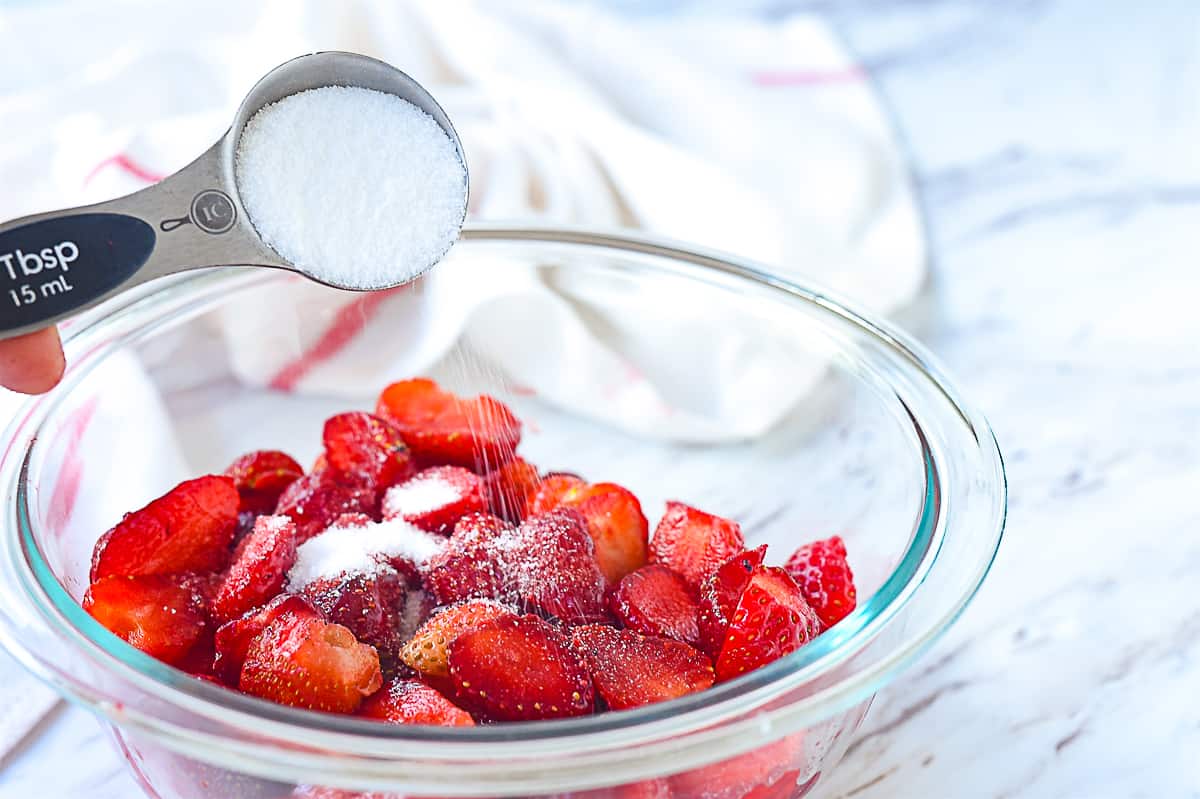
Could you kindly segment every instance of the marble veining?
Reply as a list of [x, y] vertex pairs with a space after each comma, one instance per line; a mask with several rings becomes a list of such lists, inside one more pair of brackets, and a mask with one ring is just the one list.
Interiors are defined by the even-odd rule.
[[[1122, 4], [1081, 1], [831, 0], [751, 4], [769, 15], [800, 6], [834, 18], [881, 87], [910, 146], [930, 221], [936, 263], [915, 332], [943, 359], [966, 393], [989, 415], [1007, 456], [1012, 499], [1008, 534], [992, 576], [962, 620], [913, 668], [879, 695], [848, 755], [818, 794], [826, 799], [1110, 799], [1200, 797], [1200, 510], [1195, 500], [1200, 479], [1200, 268], [1200, 5], [1188, 0]], [[48, 796], [133, 799], [139, 794], [86, 713], [63, 708], [2, 765], [0, 797]]]

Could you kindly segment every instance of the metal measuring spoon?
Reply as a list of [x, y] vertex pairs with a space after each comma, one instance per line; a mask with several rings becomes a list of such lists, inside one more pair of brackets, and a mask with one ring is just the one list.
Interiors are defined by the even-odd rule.
[[[322, 52], [296, 58], [272, 70], [255, 85], [240, 106], [229, 130], [206, 152], [183, 169], [151, 187], [117, 199], [93, 205], [38, 214], [0, 224], [0, 340], [40, 329], [150, 280], [190, 269], [231, 265], [287, 269], [328, 284], [288, 262], [262, 241], [240, 202], [235, 176], [235, 154], [244, 125], [263, 107], [304, 90], [336, 85], [371, 89], [398, 96], [428, 113], [449, 137], [466, 168], [461, 142], [442, 108], [423, 87], [406, 74], [381, 61], [349, 52]], [[425, 272], [440, 256], [417, 273]]]

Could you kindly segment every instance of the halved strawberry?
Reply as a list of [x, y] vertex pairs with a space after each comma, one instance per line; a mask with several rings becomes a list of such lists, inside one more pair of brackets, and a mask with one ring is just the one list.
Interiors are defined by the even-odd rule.
[[548, 512], [562, 506], [567, 499], [574, 496], [587, 487], [587, 483], [576, 475], [565, 473], [555, 473], [544, 477], [529, 501], [528, 514], [539, 514]]
[[460, 519], [445, 548], [430, 560], [424, 580], [439, 604], [447, 605], [473, 598], [486, 598], [516, 601], [519, 597], [512, 577], [514, 557], [515, 528], [499, 518], [485, 514], [471, 514]]
[[280, 594], [267, 604], [221, 626], [216, 630], [215, 641], [214, 674], [227, 685], [237, 686], [243, 664], [252, 641], [270, 624], [284, 614], [319, 618], [319, 614], [308, 601], [299, 596], [290, 594]]
[[606, 581], [595, 558], [595, 547], [582, 516], [570, 509], [560, 509], [547, 513], [529, 517], [518, 529], [516, 554], [518, 558], [513, 575], [524, 603], [547, 616], [556, 618], [569, 625], [603, 621], [608, 619], [604, 600]]
[[520, 457], [516, 458], [484, 476], [484, 487], [488, 508], [491, 513], [514, 523], [519, 523], [528, 515], [530, 502], [540, 486], [542, 481], [537, 468]]
[[239, 687], [245, 693], [295, 707], [338, 713], [354, 713], [365, 699], [381, 687], [382, 679], [379, 658], [373, 647], [359, 642], [346, 627], [304, 615], [284, 612], [251, 642], [240, 676]]
[[357, 639], [376, 648], [384, 668], [391, 669], [402, 641], [400, 631], [402, 610], [406, 592], [405, 585], [396, 571], [387, 567], [381, 567], [373, 573], [355, 573], [317, 579], [303, 586], [299, 593], [315, 607], [327, 621], [344, 626], [352, 632]]
[[206, 610], [210, 606], [220, 585], [222, 578], [221, 573], [186, 573], [170, 575], [177, 584], [195, 593], [202, 598]]
[[699, 642], [699, 608], [691, 590], [685, 580], [666, 566], [651, 563], [624, 577], [609, 597], [609, 607], [614, 616], [627, 628], [648, 635], [656, 635], [680, 641], [696, 647]]
[[427, 531], [448, 535], [452, 532], [457, 521], [467, 514], [484, 512], [486, 506], [481, 478], [465, 468], [453, 466], [440, 466], [423, 470], [408, 480], [390, 488], [384, 497], [382, 507], [384, 518], [400, 518]]
[[389, 487], [410, 477], [417, 470], [400, 431], [391, 421], [363, 412], [347, 412], [332, 417], [325, 422], [323, 433], [325, 455], [329, 468], [361, 480], [381, 493]]
[[205, 634], [207, 623], [203, 598], [195, 591], [180, 585], [176, 578], [163, 575], [126, 576], [112, 575], [95, 582], [87, 589], [81, 606], [102, 625], [134, 647], [168, 664], [179, 665]]
[[669, 700], [710, 688], [715, 680], [712, 662], [706, 655], [681, 642], [600, 625], [575, 627], [571, 632], [573, 642], [588, 664], [597, 692], [612, 710], [621, 710]]
[[451, 643], [449, 653], [450, 675], [460, 704], [480, 717], [495, 721], [539, 720], [591, 714], [594, 708], [594, 694], [592, 682], [584, 663], [559, 631], [535, 615], [496, 619], [461, 634]]
[[787, 791], [798, 790], [795, 773], [803, 764], [803, 733], [797, 733], [772, 743], [717, 763], [688, 771], [669, 778], [674, 797], [705, 797], [709, 799], [768, 799], [783, 799], [792, 795], [788, 793], [775, 794], [775, 786], [784, 785]]
[[700, 648], [714, 658], [718, 655], [729, 625], [743, 593], [756, 569], [762, 565], [768, 548], [764, 545], [753, 550], [741, 553], [728, 561], [706, 578], [701, 587], [699, 609]]
[[235, 551], [231, 565], [223, 576], [210, 607], [211, 615], [219, 622], [229, 621], [266, 602], [280, 592], [284, 585], [288, 571], [296, 560], [296, 524], [287, 516], [259, 516], [252, 532], [240, 542]]
[[702, 581], [714, 570], [744, 549], [744, 540], [740, 527], [736, 522], [704, 512], [679, 502], [667, 502], [666, 512], [659, 523], [650, 544], [650, 561], [665, 564], [681, 575], [694, 589], [698, 589]]
[[574, 509], [584, 517], [589, 532], [595, 544], [597, 561], [610, 584], [614, 585], [624, 577], [646, 564], [649, 532], [647, 520], [636, 497], [626, 489], [613, 483], [596, 483], [575, 492], [570, 492], [562, 506]]
[[845, 544], [839, 535], [800, 547], [783, 566], [796, 582], [809, 605], [817, 613], [825, 627], [833, 626], [856, 608], [856, 591], [852, 572], [848, 563]]
[[194, 677], [202, 679], [210, 679], [215, 682], [219, 682], [213, 675], [215, 655], [214, 632], [211, 620], [206, 626], [199, 639], [175, 665], [179, 669]]
[[283, 452], [271, 450], [261, 450], [248, 453], [235, 460], [225, 471], [225, 475], [232, 478], [240, 496], [240, 511], [256, 514], [267, 514], [273, 512], [283, 491], [304, 474], [303, 469], [295, 460]]
[[232, 479], [221, 476], [206, 476], [182, 483], [163, 496], [140, 510], [128, 514], [95, 544], [91, 570], [91, 581], [96, 582], [105, 577], [217, 571], [227, 564], [237, 521], [239, 496]]
[[374, 518], [378, 503], [377, 493], [373, 487], [360, 480], [330, 469], [312, 472], [289, 486], [281, 496], [274, 514], [290, 516], [295, 522], [297, 529], [297, 544], [302, 543], [328, 528], [343, 514], [365, 514]]
[[412, 452], [425, 463], [458, 465], [484, 472], [495, 469], [512, 459], [521, 436], [521, 423], [504, 404], [487, 395], [465, 399], [443, 390], [433, 380], [418, 378], [398, 382], [386, 387], [379, 399], [375, 413], [396, 423]]
[[486, 622], [501, 618], [518, 615], [515, 608], [489, 599], [474, 599], [442, 609], [425, 622], [399, 652], [399, 659], [416, 671], [428, 677], [444, 678], [449, 676], [449, 646], [457, 636]]
[[468, 713], [455, 705], [435, 689], [417, 680], [396, 678], [391, 680], [376, 694], [367, 700], [358, 712], [359, 716], [395, 724], [442, 726], [475, 726], [475, 722]]
[[731, 620], [716, 662], [716, 673], [719, 681], [730, 680], [793, 652], [820, 633], [820, 620], [807, 604], [795, 582], [782, 568], [758, 566], [746, 586]]

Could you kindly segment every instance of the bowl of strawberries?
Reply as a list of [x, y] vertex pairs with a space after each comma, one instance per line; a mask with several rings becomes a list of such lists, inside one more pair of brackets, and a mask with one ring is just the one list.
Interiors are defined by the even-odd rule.
[[[253, 313], [293, 286], [286, 274], [193, 272], [87, 314], [65, 334], [70, 368], [57, 393], [29, 400], [4, 433], [0, 637], [28, 669], [102, 718], [147, 794], [165, 799], [348, 799], [506, 797], [594, 799], [787, 799], [819, 795], [876, 693], [958, 618], [985, 577], [1002, 535], [1006, 495], [1001, 457], [986, 422], [963, 402], [931, 357], [905, 335], [814, 288], [784, 281], [735, 258], [647, 239], [578, 230], [470, 227], [436, 277], [459, 289], [419, 288], [390, 312], [449, 318], [473, 281], [522, 290], [471, 310], [444, 349], [412, 369], [378, 357], [354, 379], [299, 391], [265, 367], [290, 347], [279, 316]], [[334, 302], [312, 313], [345, 318]], [[389, 333], [396, 352], [419, 348]]]

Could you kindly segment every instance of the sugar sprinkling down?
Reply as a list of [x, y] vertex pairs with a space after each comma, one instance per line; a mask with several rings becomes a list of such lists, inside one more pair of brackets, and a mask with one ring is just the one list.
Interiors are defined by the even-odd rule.
[[306, 274], [336, 286], [355, 289], [379, 289], [407, 282], [441, 259], [458, 236], [467, 200], [467, 173], [452, 140], [429, 114], [395, 95], [357, 87], [330, 86], [296, 93], [263, 108], [246, 124], [238, 143], [235, 167], [238, 192], [252, 224], [269, 247]]
[[400, 519], [392, 519], [381, 522], [372, 522], [359, 526], [334, 526], [305, 542], [297, 548], [297, 558], [288, 576], [289, 590], [298, 591], [315, 580], [347, 574], [374, 575], [391, 568], [387, 562], [397, 559], [407, 560], [420, 569], [444, 547], [444, 539], [426, 532]]
[[384, 517], [419, 516], [457, 502], [463, 498], [460, 489], [444, 479], [431, 475], [412, 479], [388, 489], [383, 502]]

